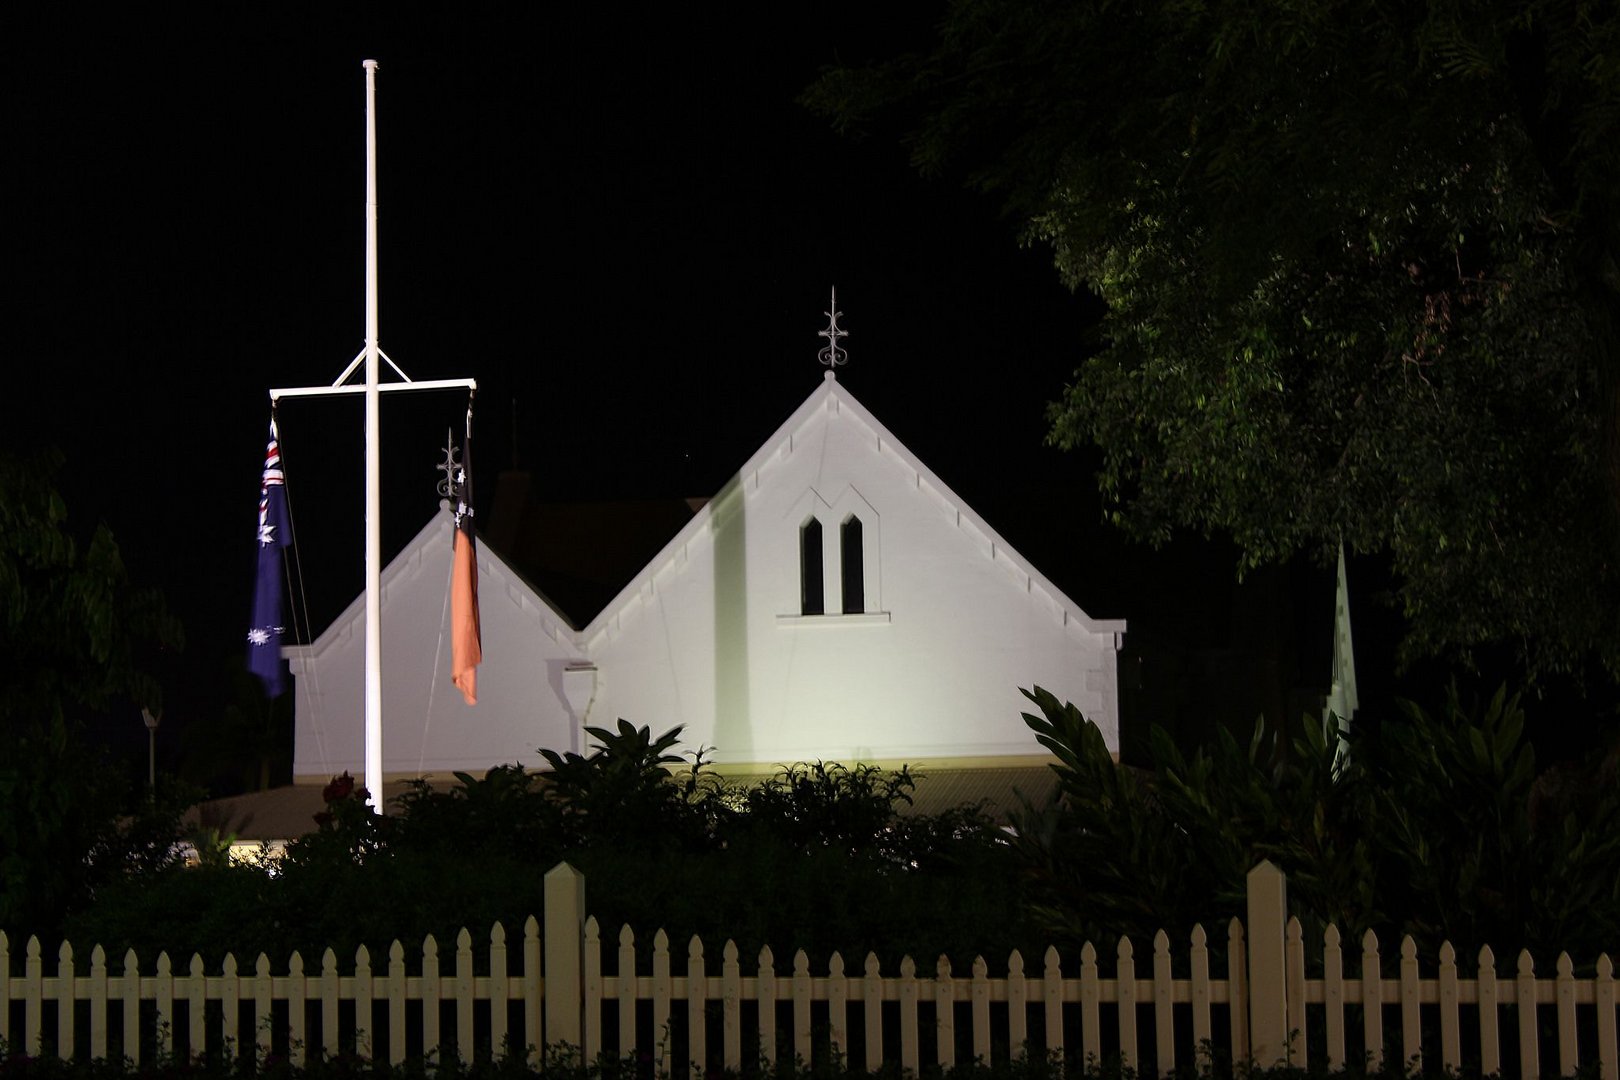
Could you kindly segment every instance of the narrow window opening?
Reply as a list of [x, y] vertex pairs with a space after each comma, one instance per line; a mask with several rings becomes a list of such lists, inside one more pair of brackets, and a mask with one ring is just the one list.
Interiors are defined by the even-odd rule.
[[800, 529], [801, 595], [801, 615], [820, 615], [825, 613], [823, 569], [823, 545], [822, 530], [819, 520], [811, 518]]
[[856, 614], [865, 612], [862, 526], [859, 518], [852, 516], [841, 525], [842, 609], [844, 614]]

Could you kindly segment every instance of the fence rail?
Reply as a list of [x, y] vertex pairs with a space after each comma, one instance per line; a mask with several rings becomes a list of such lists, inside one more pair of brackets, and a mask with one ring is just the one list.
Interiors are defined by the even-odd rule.
[[1034, 1052], [1118, 1058], [1128, 1067], [1163, 1077], [1183, 1060], [1214, 1052], [1259, 1064], [1319, 1062], [1336, 1069], [1356, 1059], [1376, 1069], [1391, 1050], [1413, 1071], [1436, 1051], [1443, 1067], [1538, 1077], [1556, 1049], [1556, 1071], [1564, 1076], [1595, 1063], [1597, 1076], [1620, 1080], [1615, 977], [1609, 955], [1599, 957], [1593, 978], [1576, 978], [1567, 953], [1558, 957], [1554, 978], [1537, 977], [1527, 951], [1504, 977], [1489, 947], [1481, 950], [1473, 977], [1464, 977], [1450, 944], [1442, 947], [1435, 976], [1421, 977], [1414, 942], [1405, 938], [1391, 978], [1372, 932], [1361, 938], [1358, 977], [1346, 977], [1343, 941], [1333, 926], [1323, 934], [1321, 978], [1306, 978], [1306, 947], [1298, 919], [1287, 919], [1282, 873], [1264, 863], [1249, 875], [1248, 936], [1237, 918], [1228, 925], [1225, 978], [1212, 978], [1210, 944], [1201, 925], [1190, 933], [1186, 977], [1173, 977], [1170, 940], [1161, 930], [1141, 971], [1131, 941], [1120, 940], [1111, 977], [1104, 977], [1091, 944], [1080, 951], [1078, 976], [1064, 973], [1058, 950], [1048, 948], [1035, 972], [1015, 950], [997, 978], [981, 956], [962, 977], [943, 956], [928, 976], [908, 957], [889, 975], [870, 953], [854, 972], [836, 952], [820, 975], [800, 949], [783, 972], [768, 947], [745, 969], [734, 943], [724, 943], [717, 973], [700, 939], [688, 942], [682, 974], [662, 929], [654, 937], [649, 974], [638, 972], [634, 931], [619, 930], [614, 971], [604, 972], [601, 930], [584, 912], [584, 880], [564, 863], [546, 878], [545, 923], [529, 917], [513, 958], [499, 923], [491, 930], [483, 975], [478, 973], [469, 931], [458, 933], [451, 970], [441, 970], [439, 945], [430, 935], [409, 972], [402, 944], [394, 941], [380, 970], [362, 946], [348, 975], [328, 948], [313, 972], [295, 952], [280, 975], [262, 953], [247, 972], [229, 954], [216, 974], [197, 956], [179, 973], [165, 952], [148, 975], [130, 951], [116, 974], [97, 945], [85, 974], [65, 942], [49, 976], [37, 937], [27, 941], [20, 975], [12, 975], [9, 939], [0, 932], [0, 1040], [35, 1055], [84, 1056], [196, 1055], [212, 1044], [231, 1054], [287, 1054], [295, 1065], [348, 1048], [398, 1064], [410, 1053], [470, 1058], [475, 1045], [500, 1053], [513, 1046], [539, 1064], [541, 1047], [576, 1046], [589, 1061], [604, 1052], [651, 1059], [659, 1074], [745, 1065], [787, 1054], [809, 1062], [834, 1051], [873, 1069], [892, 1060], [911, 1070]]

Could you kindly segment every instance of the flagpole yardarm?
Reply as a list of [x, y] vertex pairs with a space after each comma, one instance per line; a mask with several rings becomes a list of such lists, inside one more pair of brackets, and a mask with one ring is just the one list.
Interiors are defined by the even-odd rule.
[[[284, 398], [337, 396], [363, 394], [368, 388], [362, 384], [281, 388], [270, 389], [269, 393], [272, 403]], [[459, 388], [476, 389], [477, 384], [475, 379], [441, 379], [433, 380], [405, 381], [379, 384], [377, 388], [380, 393], [453, 389]]]

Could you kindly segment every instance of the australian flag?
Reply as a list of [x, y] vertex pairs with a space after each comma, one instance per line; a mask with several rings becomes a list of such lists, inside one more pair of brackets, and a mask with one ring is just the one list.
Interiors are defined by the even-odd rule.
[[248, 632], [248, 670], [262, 679], [267, 696], [274, 698], [285, 691], [287, 682], [286, 665], [281, 657], [282, 625], [282, 549], [290, 543], [285, 487], [275, 422], [272, 418], [261, 485], [257, 529], [258, 563], [251, 627]]

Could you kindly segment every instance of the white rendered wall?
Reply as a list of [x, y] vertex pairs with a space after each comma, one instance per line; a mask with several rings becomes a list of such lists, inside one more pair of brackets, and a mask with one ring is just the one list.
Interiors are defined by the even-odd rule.
[[[683, 723], [685, 747], [713, 746], [721, 763], [769, 763], [811, 759], [935, 761], [948, 758], [1029, 756], [1043, 753], [1019, 715], [1030, 706], [1018, 688], [1040, 685], [1080, 707], [1117, 749], [1116, 639], [1124, 624], [1090, 621], [975, 523], [975, 519], [835, 385], [828, 385], [735, 481], [582, 637], [600, 674], [587, 723], [609, 726], [620, 717], [658, 732]], [[826, 611], [840, 611], [839, 526], [851, 511], [861, 516], [865, 538], [865, 615], [800, 616], [799, 525], [813, 511], [823, 526]]]
[[[383, 741], [385, 776], [484, 770], [501, 763], [541, 764], [537, 749], [579, 750], [582, 725], [566, 703], [563, 672], [581, 655], [572, 643], [573, 632], [524, 584], [481, 545], [478, 560], [484, 661], [478, 672], [478, 705], [469, 707], [451, 681], [448, 597], [453, 523], [449, 512], [441, 512], [385, 571], [382, 585]], [[311, 646], [289, 649], [296, 690], [295, 781], [325, 780], [346, 770], [357, 775], [363, 770], [363, 595]]]

